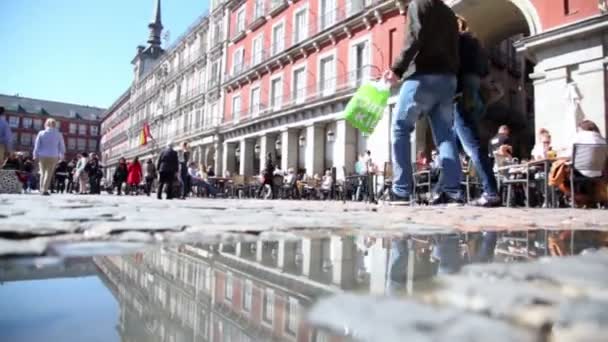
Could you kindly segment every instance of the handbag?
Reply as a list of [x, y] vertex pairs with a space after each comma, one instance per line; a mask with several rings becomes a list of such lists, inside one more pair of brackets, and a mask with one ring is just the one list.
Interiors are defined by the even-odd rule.
[[390, 85], [386, 82], [382, 80], [365, 83], [360, 86], [347, 105], [344, 112], [345, 120], [365, 134], [371, 134], [381, 119], [387, 106], [388, 100], [390, 96]]

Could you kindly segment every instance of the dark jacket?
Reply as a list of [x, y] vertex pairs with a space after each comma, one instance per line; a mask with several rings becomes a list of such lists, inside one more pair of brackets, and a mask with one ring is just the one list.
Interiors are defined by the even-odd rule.
[[403, 49], [391, 68], [398, 78], [406, 79], [417, 74], [450, 74], [457, 75], [459, 70], [459, 36], [456, 17], [452, 10], [441, 0], [413, 0], [408, 4], [407, 21], [407, 30]]
[[127, 165], [126, 163], [122, 164], [119, 164], [116, 169], [113, 176], [113, 179], [115, 183], [121, 183], [126, 182], [128, 176], [128, 172]]
[[269, 158], [266, 159], [265, 167], [263, 171], [263, 176], [271, 178], [273, 175], [275, 168], [273, 163], [271, 159]]
[[483, 78], [489, 75], [489, 63], [487, 54], [480, 42], [480, 41], [469, 32], [460, 33], [459, 43], [460, 59], [460, 75], [472, 74]]
[[102, 176], [103, 175], [102, 170], [102, 168], [97, 159], [93, 159], [89, 161], [85, 167], [85, 170], [90, 178], [98, 178]]
[[157, 165], [157, 170], [162, 173], [174, 173], [178, 172], [179, 168], [179, 164], [178, 153], [174, 150], [172, 148], [168, 147], [161, 152]]

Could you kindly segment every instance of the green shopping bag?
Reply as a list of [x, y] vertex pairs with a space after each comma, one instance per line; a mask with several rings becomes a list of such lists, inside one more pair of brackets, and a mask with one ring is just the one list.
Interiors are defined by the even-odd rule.
[[390, 96], [390, 85], [383, 81], [369, 82], [362, 85], [357, 91], [346, 106], [344, 114], [346, 120], [354, 127], [366, 134], [371, 134], [382, 117]]

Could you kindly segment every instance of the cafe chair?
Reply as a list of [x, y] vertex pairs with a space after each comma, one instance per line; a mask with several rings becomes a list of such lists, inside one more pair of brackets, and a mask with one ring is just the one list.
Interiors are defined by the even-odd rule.
[[[604, 144], [573, 144], [573, 150], [570, 171], [570, 189], [571, 203], [573, 208], [576, 208], [575, 193], [575, 184], [591, 184], [602, 179], [606, 175], [605, 170], [608, 159], [608, 145]], [[601, 172], [600, 177], [587, 177], [582, 174], [587, 171], [590, 172]]]

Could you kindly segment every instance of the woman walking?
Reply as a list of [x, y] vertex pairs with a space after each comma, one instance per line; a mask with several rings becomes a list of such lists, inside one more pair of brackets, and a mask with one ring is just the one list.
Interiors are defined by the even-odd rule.
[[128, 191], [129, 195], [133, 190], [137, 196], [138, 192], [138, 187], [141, 181], [142, 177], [142, 168], [138, 158], [136, 156], [132, 163], [129, 164], [128, 169], [128, 177], [127, 182], [129, 190]]
[[34, 158], [39, 161], [40, 172], [41, 176], [40, 181], [40, 189], [43, 196], [50, 196], [49, 188], [54, 177], [53, 173], [59, 160], [63, 158], [65, 151], [65, 146], [63, 136], [56, 128], [56, 121], [50, 118], [45, 121], [45, 129], [38, 133], [35, 143], [33, 154]]
[[157, 171], [152, 159], [148, 159], [147, 164], [146, 162], [145, 177], [145, 192], [147, 196], [150, 196], [153, 185], [154, 180], [157, 178]]
[[87, 174], [85, 170], [88, 163], [88, 157], [87, 153], [82, 153], [76, 165], [76, 170], [74, 176], [75, 180], [73, 181], [78, 181], [79, 187], [79, 194], [86, 194], [87, 182]]
[[[120, 196], [122, 195], [121, 191], [122, 191], [123, 184], [126, 183], [128, 176], [128, 169], [127, 165], [126, 160], [125, 158], [120, 158], [119, 163], [114, 173], [113, 178], [113, 187], [117, 188], [117, 195]], [[128, 190], [127, 188], [127, 192], [128, 194]]]

